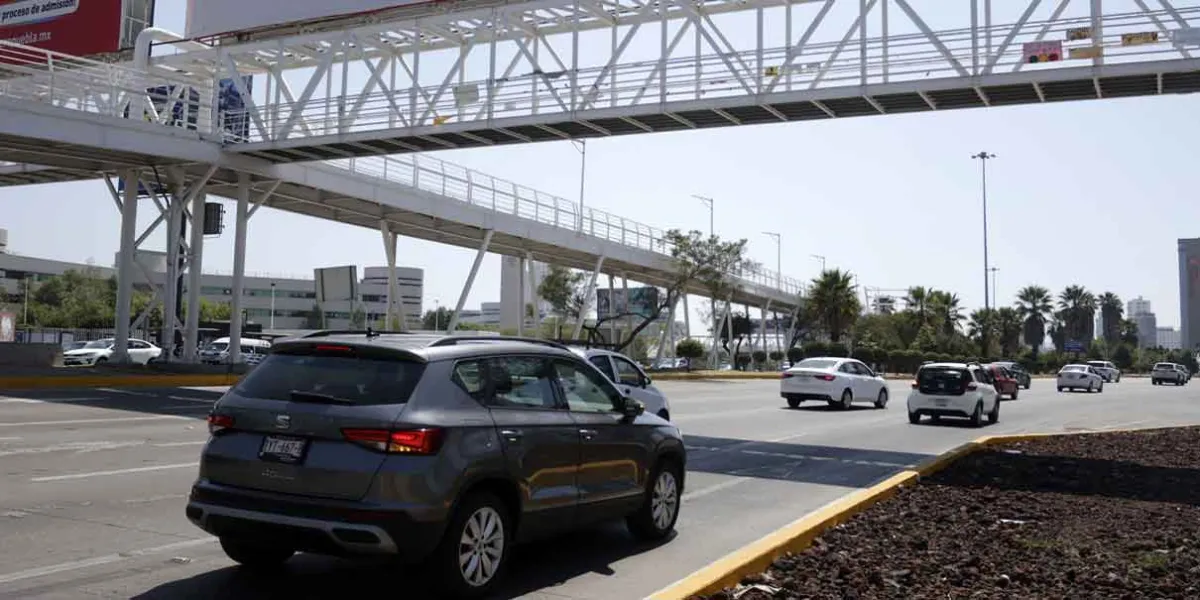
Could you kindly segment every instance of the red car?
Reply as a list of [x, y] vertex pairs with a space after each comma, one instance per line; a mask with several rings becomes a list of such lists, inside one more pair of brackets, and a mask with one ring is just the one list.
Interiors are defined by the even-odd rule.
[[992, 364], [987, 366], [988, 371], [993, 380], [993, 384], [998, 393], [998, 397], [1007, 395], [1010, 399], [1017, 400], [1020, 385], [1017, 379], [1012, 373], [1002, 366]]

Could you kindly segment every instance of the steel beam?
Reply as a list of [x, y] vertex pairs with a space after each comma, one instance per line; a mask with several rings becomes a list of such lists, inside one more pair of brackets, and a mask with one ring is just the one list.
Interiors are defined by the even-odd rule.
[[186, 323], [184, 339], [183, 357], [186, 362], [196, 362], [199, 342], [199, 326], [201, 315], [201, 301], [204, 234], [204, 211], [207, 195], [198, 189], [191, 199], [191, 241], [189, 245]]
[[249, 208], [251, 192], [251, 177], [245, 173], [239, 173], [236, 208], [232, 291], [229, 344], [229, 359], [232, 365], [241, 363], [241, 346], [243, 323], [242, 307], [244, 294], [245, 260]]
[[605, 255], [600, 255], [597, 259], [595, 266], [591, 273], [588, 285], [586, 288], [583, 307], [582, 305], [571, 339], [579, 339], [587, 314], [592, 309], [592, 300], [595, 296], [597, 287], [597, 281], [600, 273], [605, 261]]
[[461, 313], [464, 309], [467, 298], [470, 292], [479, 269], [493, 238], [494, 230], [488, 229], [485, 234], [478, 250], [470, 271], [456, 304], [455, 311], [451, 317], [449, 325], [447, 329], [447, 334], [453, 334], [457, 327]]

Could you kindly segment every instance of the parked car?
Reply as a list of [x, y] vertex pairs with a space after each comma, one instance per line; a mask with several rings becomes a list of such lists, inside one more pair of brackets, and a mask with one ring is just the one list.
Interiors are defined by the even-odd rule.
[[847, 409], [856, 401], [873, 403], [876, 408], [885, 408], [889, 400], [886, 381], [861, 361], [849, 358], [831, 357], [815, 357], [802, 360], [782, 373], [780, 393], [790, 408], [797, 408], [802, 402], [810, 400], [825, 401], [831, 406]]
[[618, 384], [624, 394], [635, 398], [645, 405], [647, 411], [670, 421], [670, 406], [666, 395], [654, 385], [652, 379], [632, 360], [626, 356], [614, 351], [592, 348], [588, 349], [572, 348], [575, 353], [589, 361], [611, 381]]
[[1187, 376], [1183, 370], [1179, 369], [1177, 364], [1166, 362], [1161, 362], [1154, 365], [1150, 374], [1152, 385], [1160, 385], [1169, 382], [1175, 385], [1184, 385], [1187, 381]]
[[1062, 367], [1057, 376], [1057, 391], [1084, 389], [1088, 392], [1103, 392], [1104, 378], [1095, 368], [1085, 364], [1070, 364]]
[[[230, 337], [222, 337], [206, 345], [199, 353], [199, 359], [203, 364], [217, 365], [228, 364], [230, 360], [229, 346], [230, 342]], [[242, 338], [240, 344], [241, 361], [247, 364], [259, 364], [271, 348], [271, 342], [262, 339], [250, 338]]]
[[1087, 364], [1092, 367], [1104, 378], [1105, 382], [1115, 383], [1120, 381], [1121, 372], [1112, 362], [1104, 360], [1095, 360], [1093, 361], [1087, 361]]
[[1010, 399], [1015, 400], [1018, 398], [1019, 390], [1019, 383], [1016, 377], [1004, 367], [997, 364], [991, 364], [984, 367], [987, 373], [993, 381], [993, 385], [1000, 397], [1007, 395]]
[[476, 597], [488, 595], [502, 578], [513, 544], [620, 517], [637, 538], [660, 541], [672, 533], [679, 513], [687, 456], [679, 429], [651, 413], [636, 399], [625, 395], [590, 363], [560, 344], [501, 339], [478, 343], [465, 336], [331, 334], [279, 341], [265, 360], [217, 401], [208, 419], [210, 433], [186, 509], [188, 519], [218, 538], [227, 556], [247, 568], [275, 568], [298, 551], [352, 556], [389, 556], [429, 564], [443, 596]]
[[989, 423], [998, 423], [1000, 408], [999, 395], [987, 370], [979, 363], [933, 363], [923, 364], [919, 369], [907, 400], [909, 423], [918, 424], [924, 415], [936, 422], [943, 417], [960, 417], [969, 419], [973, 426], [981, 426], [985, 415]]
[[1184, 382], [1185, 384], [1189, 382], [1193, 375], [1191, 371], [1187, 366], [1176, 363], [1176, 367], [1185, 374]]
[[[87, 342], [77, 349], [68, 350], [63, 353], [63, 366], [92, 366], [104, 364], [111, 360], [115, 347], [115, 339], [110, 338]], [[130, 362], [137, 364], [147, 364], [159, 358], [162, 353], [161, 348], [149, 342], [138, 339], [130, 338], [128, 342], [128, 354]]]
[[992, 364], [997, 364], [1007, 369], [1018, 381], [1021, 386], [1026, 390], [1030, 389], [1032, 376], [1021, 364], [1013, 361], [1002, 361]]

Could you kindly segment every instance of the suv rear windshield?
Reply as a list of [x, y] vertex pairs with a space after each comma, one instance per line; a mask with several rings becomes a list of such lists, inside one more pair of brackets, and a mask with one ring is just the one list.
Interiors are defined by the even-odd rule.
[[332, 397], [354, 405], [404, 404], [408, 401], [424, 370], [424, 365], [414, 361], [304, 354], [271, 354], [237, 384], [234, 391], [240, 395], [252, 398], [292, 401], [292, 391]]
[[917, 379], [918, 389], [921, 393], [936, 394], [951, 394], [960, 395], [965, 392], [967, 384], [974, 380], [965, 369], [950, 367], [925, 367], [920, 369]]
[[1174, 370], [1174, 365], [1171, 363], [1158, 363], [1154, 365], [1153, 370]]

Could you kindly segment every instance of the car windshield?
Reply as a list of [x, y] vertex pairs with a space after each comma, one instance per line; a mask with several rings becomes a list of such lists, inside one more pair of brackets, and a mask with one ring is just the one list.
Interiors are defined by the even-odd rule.
[[837, 360], [823, 359], [806, 359], [794, 366], [797, 368], [822, 370], [832, 368], [837, 364]]
[[88, 342], [82, 346], [82, 349], [107, 349], [113, 345], [113, 340], [96, 340]]
[[424, 365], [413, 361], [302, 354], [274, 354], [268, 356], [236, 386], [235, 392], [247, 397], [285, 401], [292, 401], [294, 393], [334, 398], [347, 404], [360, 405], [403, 404], [407, 402], [424, 370]]

